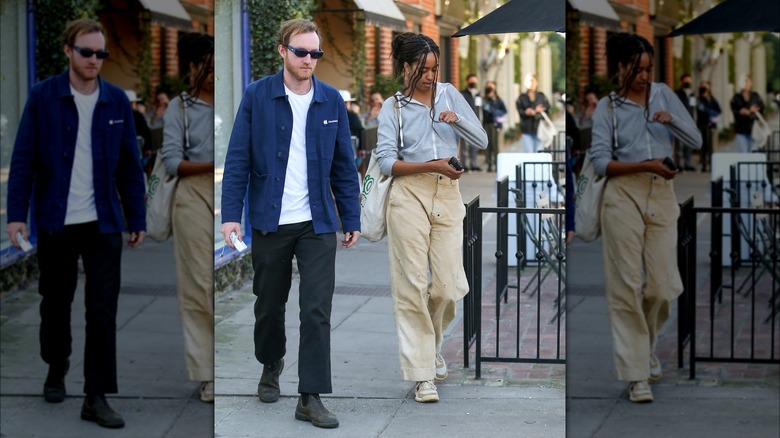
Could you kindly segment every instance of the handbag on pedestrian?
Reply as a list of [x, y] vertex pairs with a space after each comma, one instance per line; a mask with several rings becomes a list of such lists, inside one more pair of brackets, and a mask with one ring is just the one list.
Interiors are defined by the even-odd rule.
[[[592, 241], [600, 236], [600, 215], [601, 201], [608, 177], [597, 174], [591, 160], [590, 149], [586, 153], [582, 168], [577, 180], [575, 188], [575, 236], [586, 242]], [[613, 157], [617, 142], [617, 121], [613, 106], [614, 102], [611, 97], [608, 107], [612, 120], [612, 145]]]
[[[380, 241], [386, 236], [386, 220], [387, 202], [394, 175], [382, 175], [376, 154], [372, 152], [363, 182], [360, 201], [361, 209], [360, 219], [361, 223], [361, 237], [373, 243]], [[399, 125], [398, 136], [399, 151], [403, 148], [402, 121], [399, 108], [394, 105], [395, 114]]]
[[[149, 180], [145, 199], [146, 209], [147, 236], [158, 242], [163, 242], [172, 236], [172, 211], [173, 199], [179, 176], [168, 174], [161, 156], [158, 153]], [[184, 92], [181, 98], [181, 106], [184, 123], [184, 150], [186, 151], [189, 145], [188, 120]]]

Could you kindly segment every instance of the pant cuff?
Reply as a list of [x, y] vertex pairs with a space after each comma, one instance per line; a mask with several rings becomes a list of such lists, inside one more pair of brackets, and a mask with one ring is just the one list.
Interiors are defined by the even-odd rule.
[[404, 380], [417, 382], [422, 381], [433, 380], [435, 376], [435, 367], [431, 366], [433, 367], [417, 368], [401, 367], [401, 373]]

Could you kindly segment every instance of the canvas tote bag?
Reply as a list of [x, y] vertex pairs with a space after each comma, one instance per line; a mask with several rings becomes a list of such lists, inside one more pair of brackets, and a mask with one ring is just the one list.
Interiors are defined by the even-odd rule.
[[[149, 180], [145, 199], [146, 209], [147, 236], [158, 242], [166, 241], [172, 234], [172, 212], [173, 198], [178, 180], [178, 176], [169, 175], [161, 157], [158, 153]], [[182, 92], [181, 99], [181, 109], [183, 113], [184, 129], [184, 150], [186, 151], [189, 145], [188, 122], [185, 100], [186, 95]]]
[[[392, 184], [393, 175], [382, 175], [375, 151], [371, 155], [366, 173], [363, 180], [363, 186], [361, 192], [361, 236], [373, 243], [382, 240], [386, 235], [386, 220], [387, 202]], [[403, 148], [402, 121], [399, 108], [394, 104], [395, 115], [399, 125], [398, 138], [399, 150]]]
[[[607, 182], [607, 177], [597, 174], [591, 160], [590, 149], [586, 153], [582, 169], [575, 185], [575, 236], [586, 242], [594, 241], [600, 234], [600, 211], [602, 195]], [[612, 119], [612, 145], [613, 157], [617, 142], [617, 132], [615, 111], [613, 107], [614, 103], [611, 97], [608, 108]]]

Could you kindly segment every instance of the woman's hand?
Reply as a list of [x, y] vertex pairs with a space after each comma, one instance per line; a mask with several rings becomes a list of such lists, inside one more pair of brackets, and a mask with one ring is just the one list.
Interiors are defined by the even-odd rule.
[[663, 123], [661, 124], [666, 124], [672, 121], [672, 117], [671, 114], [665, 111], [659, 111], [653, 114], [653, 121], [656, 122]]
[[432, 163], [434, 164], [436, 173], [439, 173], [453, 180], [459, 179], [466, 170], [457, 170], [449, 164], [449, 158], [442, 158], [444, 159], [434, 160]]
[[444, 122], [445, 123], [450, 124], [454, 123], [458, 121], [458, 115], [455, 113], [451, 111], [444, 111], [440, 113], [438, 118], [440, 122]]
[[648, 167], [648, 171], [656, 174], [668, 180], [673, 179], [681, 171], [677, 170], [671, 171], [667, 166], [663, 164], [664, 158], [657, 159], [651, 160], [645, 162]]

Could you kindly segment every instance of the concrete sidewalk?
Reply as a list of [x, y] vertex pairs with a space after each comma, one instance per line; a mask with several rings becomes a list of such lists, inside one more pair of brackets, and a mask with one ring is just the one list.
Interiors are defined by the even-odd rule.
[[123, 429], [110, 430], [80, 419], [80, 409], [83, 402], [84, 294], [82, 276], [73, 302], [72, 317], [73, 351], [70, 370], [66, 378], [67, 398], [62, 404], [51, 404], [43, 401], [42, 390], [48, 367], [39, 357], [38, 329], [39, 325], [37, 284], [4, 296], [0, 302], [1, 329], [0, 396], [0, 435], [4, 437], [213, 437], [213, 405], [199, 401], [199, 383], [187, 380], [184, 362], [183, 338], [175, 287], [175, 274], [171, 240], [160, 244], [147, 240], [136, 250], [124, 249], [122, 265], [122, 289], [119, 300], [117, 322], [117, 358], [119, 394], [108, 395], [110, 405], [124, 416], [126, 424]]
[[[600, 239], [587, 244], [575, 239], [569, 250], [567, 352], [567, 436], [574, 437], [686, 437], [773, 437], [780, 436], [780, 366], [712, 363], [697, 363], [698, 377], [692, 381], [688, 379], [687, 356], [685, 368], [678, 369], [676, 347], [677, 323], [675, 307], [660, 337], [657, 353], [663, 364], [664, 378], [652, 384], [655, 400], [652, 404], [633, 404], [627, 398], [627, 383], [617, 381], [612, 360], [612, 343], [603, 286], [603, 259]], [[709, 173], [686, 172], [675, 177], [675, 187], [680, 203], [693, 194], [697, 206], [710, 205]], [[736, 151], [735, 144], [726, 144], [719, 151]]]
[[[336, 291], [333, 302], [332, 325], [332, 360], [333, 394], [323, 396], [324, 404], [337, 415], [340, 421], [339, 429], [325, 430], [294, 419], [297, 394], [298, 305], [297, 280], [293, 282], [287, 309], [287, 353], [281, 381], [282, 398], [276, 403], [266, 404], [259, 401], [256, 392], [262, 366], [255, 360], [252, 336], [254, 320], [253, 309], [254, 297], [249, 286], [222, 296], [217, 300], [215, 436], [226, 437], [266, 436], [275, 437], [283, 436], [396, 437], [422, 435], [429, 437], [475, 436], [496, 436], [563, 437], [565, 433], [563, 371], [559, 372], [560, 378], [516, 379], [503, 366], [483, 367], [483, 380], [474, 380], [474, 368], [464, 370], [459, 352], [462, 348], [461, 321], [460, 315], [449, 329], [443, 350], [450, 374], [445, 382], [437, 383], [441, 400], [436, 404], [420, 404], [413, 400], [413, 384], [400, 379], [397, 339], [392, 313], [386, 241], [373, 244], [361, 239], [355, 248], [337, 250]], [[495, 204], [495, 173], [468, 173], [461, 180], [461, 191], [465, 200], [478, 193], [483, 205]]]

